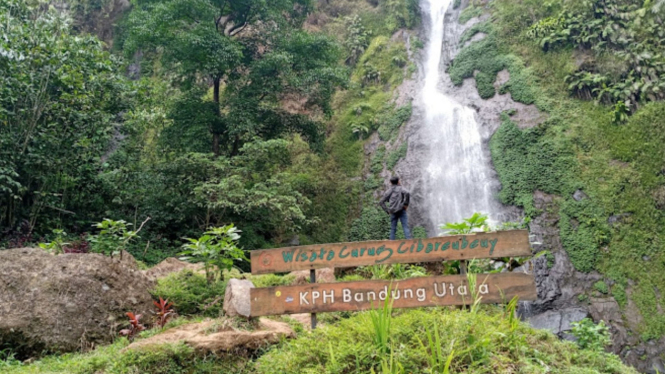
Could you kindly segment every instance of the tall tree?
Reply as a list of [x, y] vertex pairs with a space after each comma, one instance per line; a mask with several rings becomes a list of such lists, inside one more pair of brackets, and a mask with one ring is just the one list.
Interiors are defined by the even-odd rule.
[[[307, 103], [325, 110], [335, 85], [341, 84], [343, 75], [332, 67], [336, 61], [336, 47], [332, 41], [322, 37], [314, 37], [297, 30], [310, 7], [309, 0], [167, 0], [161, 1], [139, 0], [129, 19], [129, 29], [124, 50], [129, 54], [148, 49], [156, 50], [163, 65], [172, 70], [185, 88], [195, 84], [212, 85], [212, 101], [216, 104], [213, 109], [218, 120], [209, 122], [207, 126], [212, 134], [212, 149], [215, 155], [221, 155], [221, 141], [227, 140], [227, 152], [235, 156], [242, 145], [243, 137], [257, 135], [257, 121], [296, 123], [296, 127], [312, 127], [310, 116], [292, 115], [284, 111], [266, 110], [266, 108], [278, 109], [277, 102], [283, 99], [279, 94], [291, 94], [312, 97]], [[308, 53], [313, 62], [309, 65], [303, 63], [302, 58], [294, 57], [298, 53]], [[288, 42], [302, 42], [298, 50], [289, 47]], [[303, 131], [311, 139], [314, 132]]]

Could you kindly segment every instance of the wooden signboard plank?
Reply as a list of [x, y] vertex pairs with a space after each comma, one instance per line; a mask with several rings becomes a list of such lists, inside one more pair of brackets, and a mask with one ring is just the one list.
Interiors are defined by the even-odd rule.
[[509, 230], [496, 232], [437, 237], [433, 238], [392, 241], [374, 241], [315, 245], [251, 251], [251, 264], [252, 274], [263, 274], [330, 267], [349, 267], [380, 264], [432, 262], [447, 260], [468, 260], [476, 258], [521, 257], [532, 256], [527, 230]]
[[[393, 308], [407, 308], [454, 305], [470, 305], [473, 301], [466, 275], [453, 275], [451, 276], [421, 277], [398, 281], [382, 281], [374, 280], [354, 282], [303, 285], [299, 286], [283, 286], [264, 288], [254, 288], [250, 289], [251, 307], [251, 315], [255, 316], [346, 311], [359, 311], [381, 306], [390, 291], [393, 299]], [[507, 302], [516, 295], [522, 300], [536, 300], [537, 294], [533, 275], [521, 273], [502, 273], [498, 274], [478, 274], [476, 288], [482, 303], [498, 303]]]

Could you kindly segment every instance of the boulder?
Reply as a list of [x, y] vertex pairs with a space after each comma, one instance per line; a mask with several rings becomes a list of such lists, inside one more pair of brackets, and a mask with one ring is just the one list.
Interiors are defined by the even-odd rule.
[[559, 336], [564, 338], [564, 334], [572, 329], [572, 323], [581, 321], [583, 319], [588, 317], [588, 313], [585, 309], [579, 308], [567, 308], [569, 309], [557, 310], [551, 310], [544, 313], [533, 316], [528, 319], [529, 324], [534, 328], [539, 329], [546, 329]]
[[249, 318], [251, 313], [250, 296], [250, 289], [255, 287], [250, 280], [230, 279], [227, 284], [225, 292], [224, 303], [223, 309], [227, 317], [232, 317], [241, 316]]
[[137, 267], [135, 260], [127, 253], [123, 253], [123, 259], [114, 259], [98, 254], [66, 254], [55, 256], [34, 248], [0, 250], [0, 349], [11, 346], [19, 358], [33, 357], [45, 352], [69, 352], [96, 344], [111, 342], [119, 330], [127, 324], [126, 311], [147, 315], [152, 308], [152, 298], [148, 291], [152, 284]]
[[204, 266], [199, 263], [195, 264], [187, 262], [182, 261], [176, 258], [167, 258], [155, 266], [147, 270], [143, 270], [143, 274], [151, 280], [155, 281], [160, 278], [166, 277], [170, 274], [179, 272], [185, 270], [191, 270], [194, 272], [204, 272]]
[[255, 351], [269, 345], [279, 343], [284, 337], [292, 338], [296, 335], [287, 323], [261, 318], [250, 326], [239, 326], [238, 322], [231, 318], [227, 318], [219, 320], [211, 320], [180, 326], [166, 331], [158, 335], [132, 343], [125, 349], [134, 350], [149, 350], [158, 345], [169, 344], [181, 342], [192, 347], [200, 354], [214, 354], [226, 352], [236, 352], [240, 350]]
[[[334, 270], [333, 268], [324, 268], [320, 269], [316, 269], [316, 279], [317, 283], [332, 283], [336, 281]], [[310, 270], [303, 270], [301, 271], [295, 271], [288, 274], [295, 277], [294, 284], [299, 285], [305, 284], [309, 283], [310, 279]]]

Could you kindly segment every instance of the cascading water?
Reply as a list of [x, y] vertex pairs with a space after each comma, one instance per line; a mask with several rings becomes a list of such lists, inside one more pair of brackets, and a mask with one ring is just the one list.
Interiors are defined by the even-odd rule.
[[419, 105], [422, 115], [422, 124], [418, 131], [422, 149], [422, 185], [423, 197], [430, 222], [430, 227], [434, 228], [445, 222], [458, 222], [476, 212], [489, 214], [491, 222], [500, 221], [502, 207], [496, 200], [497, 182], [490, 163], [488, 151], [484, 147], [485, 140], [481, 134], [480, 124], [475, 120], [475, 110], [461, 104], [445, 93], [445, 86], [451, 86], [449, 77], [443, 72], [445, 68], [442, 60], [444, 48], [447, 56], [452, 54], [457, 47], [458, 32], [445, 32], [451, 27], [460, 27], [446, 24], [445, 16], [452, 0], [421, 0], [421, 8], [426, 29], [429, 34], [423, 63], [424, 77]]

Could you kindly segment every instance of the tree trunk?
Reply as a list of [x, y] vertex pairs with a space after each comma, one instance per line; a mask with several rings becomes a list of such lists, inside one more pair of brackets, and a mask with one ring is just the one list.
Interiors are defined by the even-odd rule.
[[[214, 81], [214, 88], [213, 99], [216, 105], [215, 110], [215, 114], [219, 116], [221, 114], [219, 110], [219, 106], [220, 98], [219, 100], [220, 86], [220, 78], [215, 76]], [[213, 143], [212, 145], [214, 156], [217, 157], [220, 155], [220, 135], [217, 129], [213, 127], [212, 131], [213, 135]]]

